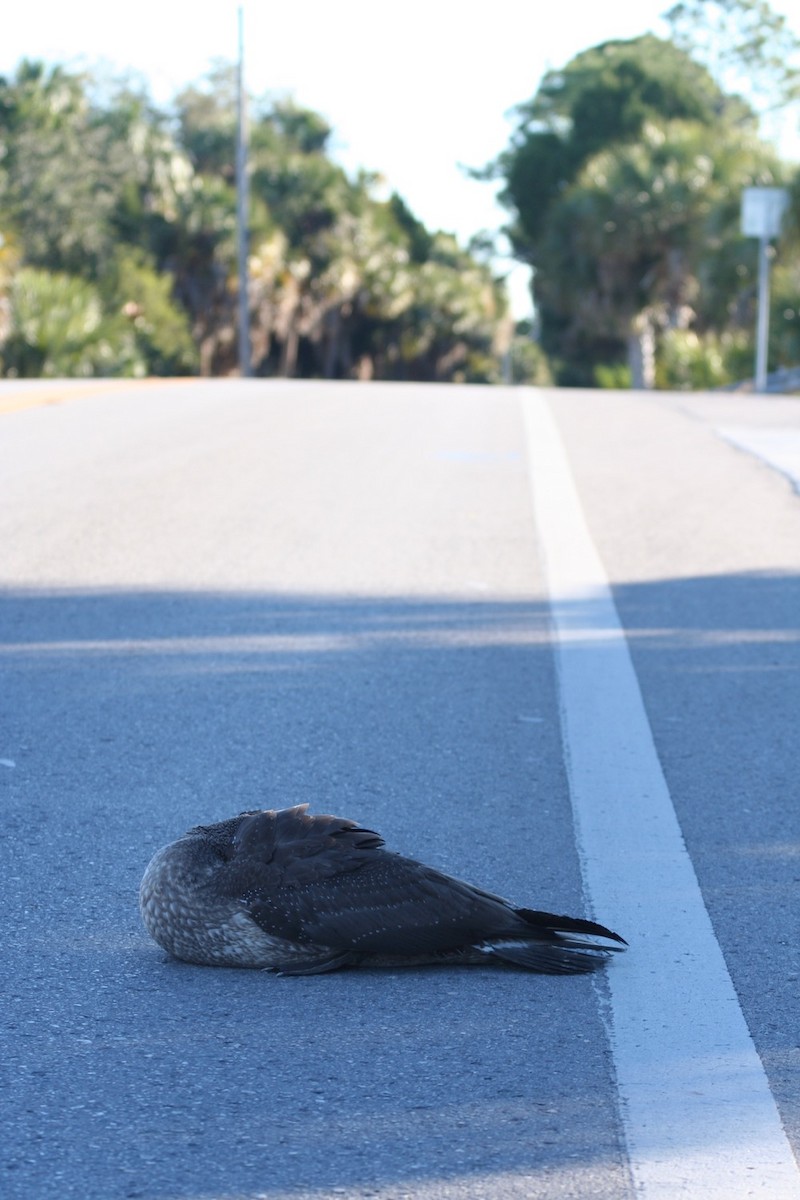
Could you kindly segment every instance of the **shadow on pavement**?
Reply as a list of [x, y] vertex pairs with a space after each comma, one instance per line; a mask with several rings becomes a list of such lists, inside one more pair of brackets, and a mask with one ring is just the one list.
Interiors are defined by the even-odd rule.
[[[608, 1048], [591, 982], [488, 969], [364, 972], [299, 980], [169, 963], [140, 929], [135, 898], [140, 875], [153, 849], [193, 825], [249, 808], [306, 801], [380, 829], [390, 846], [524, 902], [578, 913], [583, 905], [564, 770], [546, 610], [535, 602], [188, 592], [31, 592], [0, 594], [2, 672], [3, 905], [11, 920], [4, 971], [12, 1038], [6, 1060], [7, 1196], [70, 1197], [442, 1196], [624, 1196], [630, 1187], [619, 1142]], [[618, 587], [615, 592], [670, 788], [724, 950], [778, 1095], [797, 1067], [797, 945], [789, 934], [800, 867], [796, 806], [785, 800], [794, 783], [800, 698], [800, 582], [796, 576], [756, 575], [696, 578]]]

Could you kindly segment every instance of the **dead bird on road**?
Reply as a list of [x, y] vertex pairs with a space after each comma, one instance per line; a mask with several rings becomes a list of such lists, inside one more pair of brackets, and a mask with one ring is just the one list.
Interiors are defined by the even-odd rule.
[[544, 973], [580, 973], [594, 970], [627, 945], [621, 936], [592, 921], [516, 907], [499, 897], [385, 849], [382, 837], [350, 820], [327, 815], [310, 815], [306, 804], [286, 809], [246, 812], [217, 824], [195, 827], [153, 856], [140, 886], [140, 907], [145, 926], [155, 941], [176, 958], [200, 965], [270, 969], [290, 975], [314, 974], [348, 966], [409, 966], [427, 964], [484, 964], [498, 961]]

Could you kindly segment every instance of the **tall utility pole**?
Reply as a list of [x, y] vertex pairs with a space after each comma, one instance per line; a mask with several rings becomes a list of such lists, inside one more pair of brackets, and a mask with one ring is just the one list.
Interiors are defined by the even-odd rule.
[[236, 149], [237, 234], [238, 284], [238, 353], [241, 377], [249, 377], [251, 373], [251, 359], [249, 325], [248, 282], [248, 231], [249, 199], [247, 165], [247, 118], [244, 73], [244, 27], [243, 4], [238, 5], [237, 140]]

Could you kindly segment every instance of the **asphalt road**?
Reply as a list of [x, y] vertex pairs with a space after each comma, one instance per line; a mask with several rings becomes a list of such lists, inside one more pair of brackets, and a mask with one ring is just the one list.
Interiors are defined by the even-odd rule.
[[[135, 891], [151, 852], [189, 827], [249, 808], [307, 802], [382, 831], [390, 846], [526, 904], [579, 914], [589, 907], [575, 832], [541, 539], [533, 515], [523, 389], [218, 381], [130, 385], [0, 385], [0, 766], [3, 936], [2, 1195], [10, 1200], [245, 1200], [333, 1196], [476, 1200], [632, 1199], [640, 1187], [615, 1065], [614, 992], [605, 982], [489, 969], [348, 972], [296, 980], [168, 962], [139, 925]], [[800, 497], [785, 474], [746, 449], [798, 437], [800, 401], [768, 398], [556, 392], [546, 395], [619, 614], [658, 758], [707, 912], [790, 1147], [800, 1151], [800, 827], [797, 758], [800, 692]], [[694, 987], [704, 967], [668, 953], [651, 989]], [[794, 1180], [779, 1195], [751, 1176], [742, 1195], [798, 1196]], [[609, 972], [637, 972], [637, 940]], [[677, 1173], [658, 1200], [692, 1194]], [[659, 1073], [659, 1027], [650, 1029], [652, 1070]], [[613, 925], [636, 904], [595, 915]]]

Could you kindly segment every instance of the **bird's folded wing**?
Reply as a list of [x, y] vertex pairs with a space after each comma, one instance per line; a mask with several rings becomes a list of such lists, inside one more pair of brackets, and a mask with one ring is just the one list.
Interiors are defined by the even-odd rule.
[[271, 936], [370, 954], [411, 955], [441, 952], [494, 936], [524, 931], [525, 924], [502, 900], [401, 856], [378, 850], [363, 867], [334, 876], [321, 876], [295, 885], [251, 892], [247, 898], [249, 915]]

